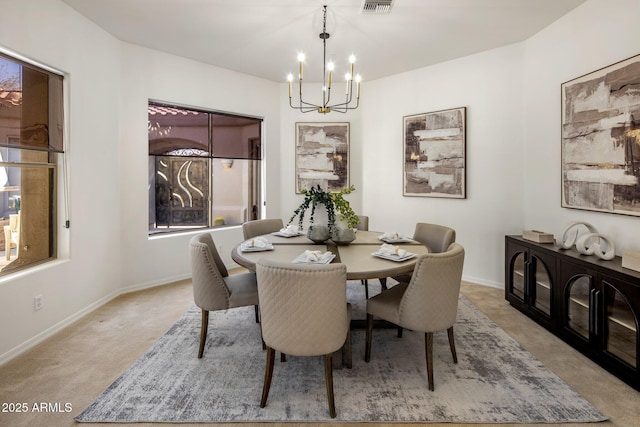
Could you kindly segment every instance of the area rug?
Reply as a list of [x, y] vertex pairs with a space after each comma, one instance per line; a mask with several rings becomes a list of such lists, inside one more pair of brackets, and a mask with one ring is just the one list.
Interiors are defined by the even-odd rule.
[[[423, 334], [405, 330], [402, 338], [397, 338], [395, 329], [374, 330], [371, 363], [364, 363], [364, 330], [353, 330], [353, 367], [334, 370], [334, 384], [337, 418], [329, 418], [321, 357], [288, 357], [286, 363], [277, 362], [266, 408], [259, 407], [264, 376], [265, 356], [252, 307], [210, 313], [209, 334], [203, 359], [196, 358], [199, 340], [200, 311], [194, 306], [132, 366], [75, 419], [80, 422], [169, 422], [173, 423], [222, 422], [315, 422], [330, 421], [355, 422], [539, 423], [597, 422], [608, 419], [523, 348], [461, 295], [455, 333], [459, 364], [453, 363], [445, 331], [434, 335], [434, 362], [435, 392], [427, 389]], [[355, 281], [348, 284], [348, 299], [354, 306], [354, 317], [364, 317], [364, 287]]]

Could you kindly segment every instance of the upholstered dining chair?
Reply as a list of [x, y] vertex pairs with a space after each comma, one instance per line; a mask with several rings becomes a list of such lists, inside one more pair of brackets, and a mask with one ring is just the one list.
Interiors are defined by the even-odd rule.
[[[430, 253], [438, 253], [446, 251], [451, 244], [455, 242], [456, 234], [455, 230], [452, 228], [436, 224], [424, 223], [417, 223], [414, 232], [413, 239], [421, 243], [429, 248]], [[411, 275], [402, 275], [393, 277], [397, 281], [403, 283], [407, 283], [411, 280]]]
[[342, 264], [323, 264], [317, 265], [284, 263], [259, 259], [256, 265], [256, 270], [261, 313], [262, 336], [267, 347], [265, 375], [260, 406], [265, 408], [273, 375], [275, 351], [279, 351], [284, 354], [295, 356], [324, 356], [324, 369], [329, 411], [333, 419], [336, 415], [333, 388], [332, 353], [345, 348], [345, 360], [347, 367], [351, 367], [350, 307], [346, 300], [346, 266]]
[[252, 272], [230, 275], [218, 253], [210, 233], [204, 233], [193, 236], [190, 241], [190, 253], [192, 272], [193, 291], [195, 303], [202, 311], [200, 342], [198, 354], [198, 358], [202, 358], [207, 335], [209, 314], [210, 311], [224, 310], [239, 307], [255, 305], [256, 321], [258, 323], [258, 297], [256, 275]]
[[453, 327], [456, 320], [458, 302], [465, 251], [459, 243], [452, 243], [446, 252], [421, 255], [416, 263], [413, 274], [409, 283], [401, 283], [367, 300], [367, 327], [365, 349], [365, 361], [370, 362], [374, 317], [382, 318], [403, 328], [425, 333], [426, 366], [429, 390], [434, 391], [433, 370], [433, 332], [447, 329], [450, 348], [454, 363], [457, 363]]
[[242, 227], [245, 240], [261, 235], [268, 234], [272, 232], [278, 231], [284, 227], [282, 219], [276, 218], [272, 219], [266, 219], [254, 220], [243, 223]]
[[[358, 215], [358, 217], [360, 221], [358, 225], [356, 227], [358, 230], [367, 231], [369, 230], [369, 217], [367, 216]], [[365, 288], [365, 296], [368, 300], [369, 297], [368, 280], [366, 279], [362, 279], [361, 282], [362, 284]]]

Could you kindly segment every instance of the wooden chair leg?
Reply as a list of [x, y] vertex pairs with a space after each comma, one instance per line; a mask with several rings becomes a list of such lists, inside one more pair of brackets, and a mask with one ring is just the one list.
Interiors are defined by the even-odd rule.
[[206, 339], [207, 337], [208, 323], [209, 315], [209, 311], [202, 309], [202, 314], [201, 327], [200, 342], [198, 354], [198, 358], [202, 358]]
[[351, 333], [350, 328], [347, 333], [347, 335], [344, 346], [343, 347], [343, 363], [348, 369], [352, 369], [352, 354], [351, 337]]
[[254, 306], [255, 316], [255, 321], [256, 323], [260, 323], [260, 321], [259, 306], [257, 305]]
[[383, 291], [388, 289], [387, 286], [387, 279], [385, 278], [381, 278], [379, 279], [381, 286], [381, 287]]
[[453, 330], [453, 326], [451, 326], [451, 327], [447, 329], [449, 343], [454, 363], [458, 363], [456, 351], [455, 346], [454, 335]]
[[269, 346], [267, 349], [267, 355], [265, 373], [262, 395], [260, 405], [261, 408], [265, 408], [270, 388], [273, 372], [274, 366], [275, 350]]
[[403, 336], [403, 328], [399, 326], [397, 328], [397, 336], [398, 338], [402, 338]]
[[324, 361], [325, 377], [329, 410], [331, 418], [335, 418], [336, 416], [333, 388], [332, 363], [332, 354], [326, 354], [324, 357]]
[[367, 363], [370, 362], [371, 350], [371, 346], [373, 326], [373, 315], [367, 313], [367, 324], [366, 333], [365, 356], [365, 360]]
[[280, 355], [280, 362], [286, 362], [286, 354], [281, 352]]
[[434, 391], [433, 370], [433, 358], [432, 354], [433, 342], [433, 332], [425, 332], [425, 344], [426, 358], [427, 376], [429, 388], [430, 391]]

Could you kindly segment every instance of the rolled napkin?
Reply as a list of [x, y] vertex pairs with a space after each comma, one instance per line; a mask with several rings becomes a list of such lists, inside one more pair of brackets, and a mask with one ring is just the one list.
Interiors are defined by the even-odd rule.
[[317, 250], [305, 250], [302, 254], [295, 259], [294, 262], [303, 263], [328, 263], [334, 256], [330, 251], [324, 252]]
[[404, 257], [407, 253], [407, 251], [390, 244], [386, 243], [382, 244], [378, 251], [378, 254], [382, 255], [391, 256]]
[[257, 238], [250, 239], [242, 243], [242, 248], [270, 248], [271, 244], [266, 238], [262, 237], [255, 237]]
[[291, 225], [291, 224], [279, 230], [281, 234], [292, 235], [298, 235], [300, 234], [299, 227], [298, 225]]
[[396, 240], [400, 240], [407, 239], [399, 233], [395, 232], [386, 232], [379, 236], [379, 240], [392, 240], [390, 241]]

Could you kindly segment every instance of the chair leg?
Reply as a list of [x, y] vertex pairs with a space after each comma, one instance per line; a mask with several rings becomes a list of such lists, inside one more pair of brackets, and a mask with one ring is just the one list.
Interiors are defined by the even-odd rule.
[[335, 418], [336, 416], [333, 388], [332, 363], [332, 354], [326, 354], [324, 357], [324, 363], [325, 377], [329, 410], [331, 418]]
[[426, 332], [425, 335], [426, 364], [427, 370], [427, 376], [429, 388], [430, 391], [434, 391], [433, 376], [433, 358], [432, 354], [433, 342], [433, 332]]
[[347, 335], [344, 346], [343, 347], [343, 362], [345, 366], [349, 369], [352, 369], [352, 354], [351, 337], [351, 333], [350, 328], [347, 333]]
[[272, 379], [274, 366], [275, 350], [269, 346], [267, 349], [267, 355], [265, 373], [263, 388], [260, 406], [263, 409], [266, 405]]
[[402, 338], [403, 336], [403, 328], [399, 326], [397, 328], [397, 336], [398, 338]]
[[202, 358], [206, 339], [207, 337], [208, 323], [209, 315], [209, 311], [202, 309], [202, 314], [201, 327], [200, 342], [198, 354], [198, 358]]
[[361, 282], [362, 284], [365, 288], [365, 295], [366, 299], [369, 299], [368, 282], [368, 280], [366, 279], [362, 279]]
[[367, 322], [366, 335], [365, 356], [365, 360], [367, 363], [370, 362], [371, 350], [371, 346], [373, 326], [373, 315], [367, 313]]
[[259, 306], [257, 305], [254, 306], [255, 314], [255, 321], [256, 323], [260, 323], [260, 321]]
[[385, 278], [380, 278], [379, 280], [381, 285], [381, 289], [383, 290], [387, 290], [387, 279]]
[[280, 355], [280, 362], [286, 362], [286, 354], [281, 352]]
[[458, 363], [456, 351], [455, 346], [454, 335], [453, 330], [453, 326], [447, 329], [447, 330], [449, 342], [450, 347], [453, 358], [454, 363]]

